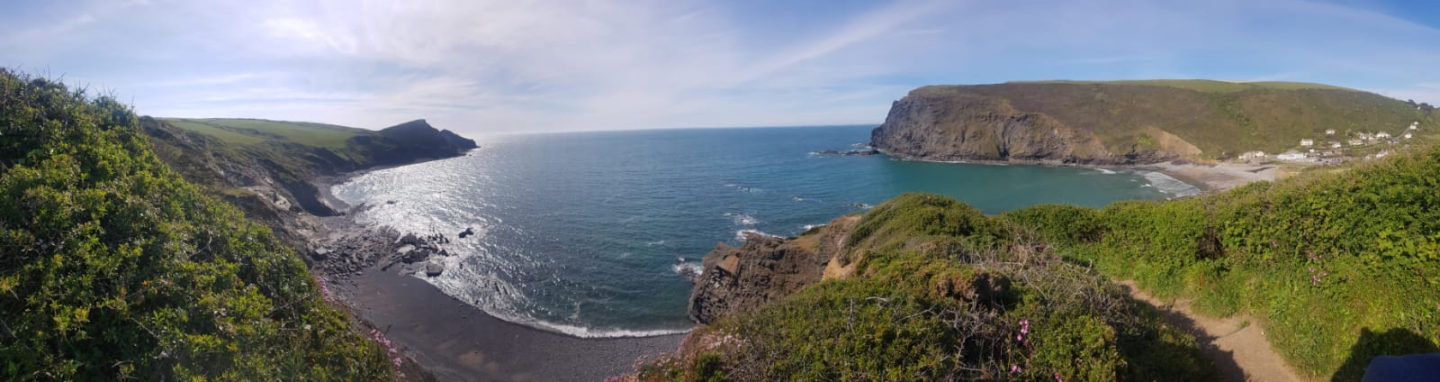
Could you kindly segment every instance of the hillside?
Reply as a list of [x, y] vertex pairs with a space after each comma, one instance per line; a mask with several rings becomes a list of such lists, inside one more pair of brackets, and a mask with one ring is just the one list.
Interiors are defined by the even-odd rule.
[[476, 147], [474, 141], [463, 138], [447, 130], [437, 130], [420, 119], [378, 131], [311, 123], [240, 119], [173, 119], [142, 117], [140, 123], [159, 157], [191, 182], [210, 190], [241, 209], [251, 218], [271, 226], [281, 238], [298, 249], [304, 249], [311, 240], [304, 237], [317, 230], [307, 216], [331, 216], [338, 214], [325, 199], [322, 180], [349, 172], [382, 166], [399, 165], [461, 155]]
[[[1083, 82], [1072, 81], [1018, 82], [984, 85], [928, 86], [916, 89], [893, 104], [885, 122], [872, 133], [872, 143], [881, 151], [900, 157], [930, 160], [970, 160], [1098, 164], [1144, 164], [1176, 159], [1205, 160], [1230, 159], [1249, 151], [1262, 151], [1273, 154], [1300, 148], [1300, 139], [1314, 139], [1322, 146], [1381, 131], [1399, 137], [1411, 123], [1419, 121], [1423, 134], [1435, 134], [1440, 128], [1434, 121], [1432, 109], [1370, 93], [1320, 84], [1280, 82], [1237, 83], [1201, 80], [1153, 80], [1141, 81]], [[1326, 130], [1335, 130], [1334, 136], [1326, 136]]]
[[325, 303], [329, 292], [310, 277], [303, 263], [263, 226], [245, 220], [239, 211], [183, 180], [154, 154], [136, 115], [111, 97], [93, 98], [49, 80], [29, 78], [0, 68], [0, 330], [0, 380], [389, 380], [400, 362], [382, 346], [360, 335], [346, 316]]
[[1440, 148], [1416, 148], [1341, 171], [1311, 172], [1275, 183], [1261, 182], [1227, 192], [1176, 201], [1117, 203], [1101, 209], [1046, 204], [989, 217], [944, 196], [904, 194], [862, 215], [847, 216], [791, 239], [752, 238], [740, 247], [721, 246], [707, 255], [691, 301], [691, 314], [701, 323], [677, 353], [640, 365], [635, 376], [642, 380], [727, 378], [744, 380], [833, 379], [912, 379], [997, 378], [1085, 380], [1215, 379], [1208, 363], [1198, 358], [1195, 339], [1156, 319], [1153, 311], [1118, 291], [1118, 281], [1133, 282], [1160, 300], [1185, 299], [1187, 306], [1209, 316], [1235, 317], [1261, 329], [1265, 339], [1300, 375], [1356, 381], [1376, 355], [1440, 352], [1440, 192]]

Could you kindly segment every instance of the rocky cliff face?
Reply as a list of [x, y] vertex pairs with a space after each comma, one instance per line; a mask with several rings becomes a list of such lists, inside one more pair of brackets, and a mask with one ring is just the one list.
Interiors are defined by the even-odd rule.
[[448, 130], [438, 130], [430, 125], [422, 118], [383, 129], [378, 132], [378, 138], [371, 138], [372, 141], [388, 140], [394, 143], [394, 148], [385, 153], [384, 162], [408, 163], [423, 159], [435, 159], [455, 156], [477, 147], [476, 143], [472, 140], [464, 138]]
[[704, 324], [734, 311], [761, 306], [767, 302], [783, 298], [835, 274], [826, 270], [841, 257], [840, 252], [851, 229], [858, 220], [858, 215], [836, 219], [829, 224], [797, 237], [788, 239], [749, 233], [743, 246], [734, 247], [722, 243], [702, 258], [703, 272], [698, 278], [689, 303], [690, 318]]
[[1052, 161], [1070, 163], [1105, 163], [1118, 161], [1092, 133], [1069, 126], [1048, 115], [1017, 110], [1005, 99], [961, 92], [953, 93], [914, 93], [894, 103], [885, 122], [872, 132], [872, 144], [881, 151], [901, 157], [932, 160]]

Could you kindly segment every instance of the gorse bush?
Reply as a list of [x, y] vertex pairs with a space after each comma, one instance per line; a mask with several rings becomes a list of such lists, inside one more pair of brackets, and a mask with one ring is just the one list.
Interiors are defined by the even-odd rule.
[[303, 265], [264, 228], [244, 219], [236, 209], [204, 195], [155, 159], [133, 113], [110, 97], [91, 98], [53, 82], [0, 70], [0, 365], [0, 378], [71, 380], [126, 379], [153, 380], [202, 379], [239, 380], [385, 380], [393, 372], [384, 350], [355, 333], [345, 316], [327, 306]]

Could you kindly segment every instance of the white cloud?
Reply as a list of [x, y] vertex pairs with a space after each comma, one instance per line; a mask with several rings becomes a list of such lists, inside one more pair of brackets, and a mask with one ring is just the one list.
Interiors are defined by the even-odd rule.
[[1037, 1], [988, 2], [898, 1], [838, 14], [813, 14], [813, 24], [789, 25], [759, 17], [789, 5], [761, 2], [757, 11], [735, 3], [701, 0], [576, 1], [476, 0], [319, 0], [300, 2], [276, 0], [197, 2], [157, 0], [124, 3], [103, 1], [42, 14], [1, 19], [0, 65], [37, 65], [73, 77], [85, 77], [133, 98], [141, 113], [178, 116], [232, 116], [319, 121], [374, 128], [417, 118], [466, 132], [878, 122], [890, 103], [916, 85], [1038, 79], [1103, 79], [1161, 77], [1201, 77], [1225, 79], [1276, 79], [1325, 82], [1440, 103], [1435, 88], [1419, 84], [1440, 82], [1440, 31], [1375, 12], [1300, 1], [1245, 2], [1087, 1]]

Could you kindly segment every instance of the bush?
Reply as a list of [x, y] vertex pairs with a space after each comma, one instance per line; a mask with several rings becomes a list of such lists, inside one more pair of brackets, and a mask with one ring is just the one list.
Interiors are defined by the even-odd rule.
[[263, 228], [245, 220], [238, 211], [203, 194], [155, 159], [130, 110], [109, 97], [89, 98], [81, 91], [72, 92], [57, 83], [0, 72], [0, 176], [0, 283], [0, 374], [6, 379], [98, 380], [107, 379], [172, 380], [177, 379], [265, 380], [292, 379], [387, 379], [393, 371], [383, 350], [356, 334], [345, 316], [323, 304], [321, 292], [298, 259]]

